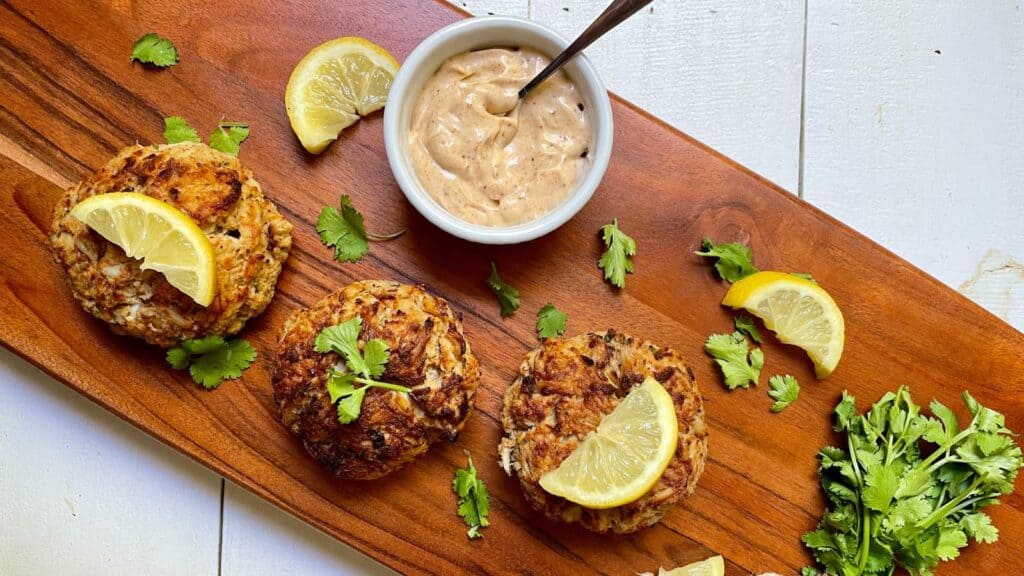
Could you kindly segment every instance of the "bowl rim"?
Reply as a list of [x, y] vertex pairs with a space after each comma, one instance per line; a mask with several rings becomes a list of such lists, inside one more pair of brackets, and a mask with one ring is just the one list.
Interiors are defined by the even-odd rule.
[[[595, 126], [594, 135], [589, 152], [590, 166], [566, 200], [557, 207], [535, 220], [508, 227], [490, 227], [468, 222], [447, 211], [420, 185], [404, 151], [399, 121], [403, 106], [414, 106], [419, 94], [409, 94], [410, 85], [416, 73], [439, 49], [452, 40], [480, 29], [528, 30], [563, 48], [571, 43], [554, 29], [530, 20], [509, 16], [484, 16], [467, 18], [441, 28], [422, 41], [403, 62], [392, 84], [384, 116], [384, 141], [389, 164], [396, 181], [410, 203], [429, 221], [451, 235], [481, 244], [511, 244], [529, 241], [548, 234], [573, 218], [591, 198], [602, 180], [611, 156], [614, 129], [610, 97], [596, 70], [586, 56], [581, 53], [572, 60], [578, 70], [573, 79], [588, 95], [592, 109], [591, 119]], [[390, 105], [401, 100], [403, 105]]]

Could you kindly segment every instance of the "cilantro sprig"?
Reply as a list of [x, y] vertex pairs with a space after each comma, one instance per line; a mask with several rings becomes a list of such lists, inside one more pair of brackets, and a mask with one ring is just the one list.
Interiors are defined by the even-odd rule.
[[536, 326], [538, 337], [542, 340], [562, 335], [566, 331], [567, 315], [550, 303], [542, 307], [537, 314], [537, 321]]
[[258, 355], [255, 349], [250, 343], [242, 339], [227, 341], [219, 335], [195, 339], [184, 340], [179, 346], [168, 349], [166, 359], [175, 370], [188, 369], [193, 380], [207, 389], [217, 388], [223, 380], [240, 378], [243, 371], [248, 368]]
[[362, 258], [369, 250], [369, 241], [384, 241], [396, 238], [405, 233], [405, 229], [386, 235], [369, 234], [366, 230], [363, 216], [353, 205], [348, 195], [342, 195], [339, 204], [340, 209], [332, 206], [327, 206], [322, 209], [317, 220], [316, 229], [322, 241], [326, 246], [334, 248], [334, 257], [339, 262], [355, 262]]
[[711, 334], [705, 344], [705, 350], [715, 361], [721, 369], [726, 386], [731, 390], [738, 388], [747, 388], [758, 383], [759, 377], [764, 364], [763, 352], [757, 348], [749, 350], [746, 339], [742, 333], [738, 331], [731, 334]]
[[503, 281], [499, 274], [495, 263], [491, 261], [491, 273], [486, 282], [488, 286], [496, 296], [500, 307], [500, 312], [502, 317], [507, 317], [511, 315], [519, 308], [520, 302], [520, 295], [518, 290], [509, 284]]
[[709, 238], [704, 237], [701, 244], [701, 250], [694, 253], [700, 256], [715, 259], [714, 267], [721, 278], [732, 283], [759, 271], [752, 263], [753, 255], [749, 246], [739, 243], [728, 243], [716, 244]]
[[469, 463], [465, 469], [457, 469], [453, 481], [452, 488], [458, 499], [458, 514], [469, 527], [466, 535], [471, 539], [482, 538], [481, 529], [489, 525], [489, 494], [483, 481], [478, 476], [469, 451], [465, 451]]
[[[734, 283], [748, 276], [760, 271], [753, 263], [753, 256], [751, 248], [745, 244], [736, 242], [716, 244], [711, 238], [704, 237], [701, 243], [701, 250], [693, 253], [714, 260], [714, 266], [720, 278], [729, 282]], [[791, 275], [808, 281], [817, 284], [815, 278], [809, 273], [792, 272]]]
[[598, 266], [603, 270], [605, 279], [618, 288], [623, 289], [626, 283], [626, 275], [634, 273], [634, 265], [632, 257], [636, 255], [637, 246], [635, 241], [618, 227], [618, 220], [614, 219], [612, 223], [601, 227], [601, 237], [607, 249], [599, 259]]
[[[381, 339], [367, 340], [360, 351], [358, 340], [362, 324], [362, 318], [357, 316], [340, 324], [324, 328], [316, 337], [314, 343], [314, 350], [321, 353], [335, 352], [344, 359], [348, 371], [332, 370], [328, 377], [326, 387], [332, 404], [336, 404], [340, 424], [348, 424], [358, 419], [365, 396], [368, 390], [375, 387], [405, 393], [411, 392], [410, 388], [376, 380], [384, 371], [390, 356], [389, 346]], [[355, 384], [363, 385], [356, 389]]]
[[164, 38], [155, 33], [149, 32], [135, 41], [130, 58], [132, 60], [162, 68], [172, 66], [178, 63], [178, 54], [177, 50], [171, 41]]
[[803, 575], [833, 574], [837, 575], [890, 574], [899, 565], [915, 576], [929, 574], [942, 561], [954, 559], [970, 539], [987, 544], [998, 540], [998, 531], [982, 508], [998, 502], [998, 497], [1013, 492], [1015, 480], [1024, 458], [1001, 414], [981, 405], [966, 391], [961, 398], [972, 419], [962, 428], [953, 410], [935, 400], [930, 404], [932, 417], [924, 415], [905, 387], [885, 395], [866, 413], [858, 416], [854, 398], [845, 392], [835, 410], [836, 432], [846, 432], [846, 447], [825, 446], [819, 453], [821, 482], [829, 505], [817, 529], [804, 535], [803, 541], [823, 569], [805, 567]]

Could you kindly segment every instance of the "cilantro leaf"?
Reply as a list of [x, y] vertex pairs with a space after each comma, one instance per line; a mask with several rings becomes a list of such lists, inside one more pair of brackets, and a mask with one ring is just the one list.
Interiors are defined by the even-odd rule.
[[137, 40], [134, 44], [130, 59], [162, 68], [172, 66], [178, 62], [178, 52], [172, 43], [168, 40], [152, 32], [144, 35]]
[[350, 373], [343, 373], [333, 369], [329, 374], [326, 386], [331, 403], [335, 403], [342, 398], [353, 394], [355, 390], [354, 385], [354, 381], [355, 375]]
[[845, 390], [842, 392], [842, 398], [834, 410], [834, 414], [836, 418], [836, 423], [833, 429], [837, 432], [849, 429], [853, 420], [856, 415], [855, 398]]
[[373, 339], [365, 343], [363, 351], [363, 357], [365, 366], [368, 371], [368, 377], [373, 378], [381, 376], [390, 357], [390, 350], [386, 342], [380, 339]]
[[351, 371], [365, 378], [375, 378], [381, 375], [389, 358], [389, 347], [383, 340], [375, 339], [366, 342], [362, 351], [358, 347], [358, 339], [362, 324], [362, 317], [356, 316], [340, 324], [324, 328], [317, 336], [314, 342], [314, 350], [322, 353], [333, 351], [342, 356]]
[[466, 535], [471, 539], [482, 537], [481, 528], [489, 525], [489, 494], [482, 480], [478, 476], [470, 454], [466, 451], [468, 462], [467, 468], [456, 470], [452, 485], [453, 492], [458, 496], [457, 512], [469, 528]]
[[191, 362], [191, 355], [188, 351], [181, 347], [174, 347], [167, 350], [166, 358], [169, 364], [176, 370], [183, 370], [187, 368]]
[[518, 290], [512, 286], [504, 282], [499, 275], [495, 263], [491, 262], [491, 274], [487, 280], [487, 284], [495, 295], [499, 303], [501, 316], [507, 317], [514, 313], [518, 308], [520, 304], [520, 296]]
[[[362, 324], [362, 317], [356, 316], [340, 324], [326, 327], [319, 332], [314, 340], [314, 350], [321, 353], [335, 352], [343, 358], [349, 372], [344, 372], [334, 369], [327, 375], [326, 388], [331, 404], [337, 404], [338, 419], [341, 424], [348, 424], [358, 419], [365, 396], [369, 389], [376, 387], [408, 394], [412, 390], [407, 387], [373, 380], [383, 374], [390, 356], [388, 344], [379, 338], [366, 341], [361, 351], [358, 342]], [[358, 388], [354, 387], [357, 383], [363, 385]]]
[[210, 135], [210, 147], [229, 155], [237, 157], [240, 149], [240, 144], [247, 139], [250, 133], [248, 125], [244, 123], [221, 121]]
[[602, 239], [607, 248], [599, 260], [598, 265], [604, 272], [604, 278], [620, 289], [625, 287], [626, 275], [634, 273], [634, 265], [632, 258], [636, 253], [636, 242], [618, 228], [618, 222], [615, 218], [612, 223], [601, 227]]
[[701, 250], [694, 253], [700, 256], [717, 259], [714, 266], [721, 278], [729, 282], [734, 282], [759, 271], [752, 263], [752, 252], [748, 245], [737, 243], [716, 244], [709, 238], [703, 238], [701, 245]]
[[726, 386], [731, 390], [738, 388], [747, 388], [752, 384], [757, 384], [764, 361], [762, 350], [756, 348], [748, 353], [748, 346], [745, 338], [741, 332], [735, 332], [731, 334], [712, 334], [705, 343], [705, 351], [714, 358], [716, 362], [722, 370]]
[[882, 512], [887, 512], [894, 496], [899, 486], [900, 478], [895, 466], [878, 464], [868, 467], [864, 476], [865, 487], [861, 497], [863, 502], [868, 508]]
[[567, 315], [563, 312], [557, 309], [553, 304], [549, 303], [540, 309], [537, 314], [537, 322], [536, 326], [539, 338], [542, 340], [562, 335], [566, 331]]
[[993, 543], [997, 541], [999, 536], [998, 529], [993, 525], [990, 517], [985, 512], [978, 512], [966, 515], [961, 518], [959, 525], [966, 533], [978, 542], [985, 543]]
[[761, 335], [753, 319], [746, 315], [739, 315], [733, 320], [737, 331], [744, 333], [750, 337], [756, 343], [761, 344], [763, 340]]
[[211, 335], [202, 338], [186, 340], [179, 345], [191, 355], [201, 355], [218, 349], [225, 345], [225, 340], [221, 336]]
[[201, 141], [196, 131], [189, 125], [185, 119], [179, 116], [171, 116], [164, 119], [165, 130], [163, 135], [168, 144], [173, 144], [183, 142], [199, 142]]
[[168, 362], [176, 371], [188, 368], [193, 381], [210, 390], [219, 386], [223, 380], [240, 378], [243, 371], [249, 367], [258, 354], [253, 346], [246, 341], [241, 339], [226, 341], [220, 336], [208, 336], [200, 339], [185, 340], [178, 346], [168, 350], [166, 356]]
[[775, 400], [771, 408], [771, 412], [780, 412], [786, 408], [798, 398], [800, 389], [798, 381], [792, 375], [776, 375], [769, 378], [769, 390], [768, 395]]
[[944, 560], [952, 560], [959, 556], [959, 550], [967, 545], [967, 537], [963, 530], [947, 527], [939, 531], [939, 538], [935, 552], [939, 559]]
[[337, 404], [337, 412], [340, 424], [348, 424], [358, 419], [361, 412], [362, 404], [369, 386], [365, 386], [354, 390], [350, 393], [342, 398]]
[[332, 369], [328, 377], [326, 387], [332, 404], [337, 404], [338, 419], [341, 424], [348, 424], [358, 419], [361, 411], [362, 402], [369, 387], [354, 388], [356, 375], [349, 373], [342, 373]]

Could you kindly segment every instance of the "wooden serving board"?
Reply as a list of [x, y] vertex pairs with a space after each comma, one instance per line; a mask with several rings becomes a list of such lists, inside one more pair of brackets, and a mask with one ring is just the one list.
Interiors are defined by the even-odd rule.
[[[392, 179], [384, 153], [379, 114], [356, 125], [319, 157], [304, 154], [289, 129], [281, 100], [290, 69], [309, 48], [328, 38], [351, 34], [372, 38], [402, 59], [429, 33], [463, 16], [445, 5], [410, 0], [282, 3], [224, 0], [214, 3], [101, 3], [16, 0], [0, 4], [0, 339], [1, 343], [101, 405], [217, 472], [397, 570], [415, 574], [626, 574], [685, 563], [719, 552], [727, 557], [730, 576], [770, 570], [791, 574], [809, 561], [798, 537], [815, 525], [824, 505], [817, 486], [815, 452], [832, 439], [829, 413], [844, 387], [858, 396], [862, 408], [888, 390], [907, 383], [920, 404], [934, 397], [953, 405], [964, 388], [1006, 415], [1010, 427], [1024, 432], [1024, 335], [815, 208], [625, 103], [615, 101], [616, 141], [611, 166], [593, 201], [574, 220], [550, 236], [521, 246], [496, 248], [469, 244], [441, 233], [410, 208]], [[75, 305], [47, 248], [46, 229], [60, 190], [90, 173], [126, 144], [161, 141], [163, 116], [184, 115], [205, 135], [221, 117], [249, 122], [253, 130], [240, 155], [295, 228], [295, 244], [271, 307], [244, 332], [262, 354], [242, 378], [208, 393], [167, 367], [161, 351], [111, 333]], [[549, 522], [526, 505], [516, 484], [496, 466], [500, 399], [524, 353], [537, 345], [533, 313], [549, 301], [568, 311], [570, 334], [614, 327], [677, 349], [691, 362], [707, 400], [712, 436], [709, 463], [696, 493], [655, 527], [631, 536], [600, 536]], [[485, 371], [476, 409], [458, 443], [439, 445], [415, 464], [379, 482], [341, 482], [320, 469], [276, 420], [268, 363], [283, 318], [352, 280], [386, 278], [427, 285], [465, 315], [465, 326]], [[701, 346], [708, 333], [731, 330], [731, 315], [717, 304], [726, 288], [692, 252], [703, 236], [750, 241], [760, 268], [812, 272], [843, 307], [848, 325], [846, 354], [832, 379], [816, 383], [802, 351], [766, 342], [766, 375], [790, 372], [804, 383], [800, 400], [779, 416], [770, 414], [765, 388], [727, 393]], [[370, 255], [357, 264], [336, 264], [313, 230], [317, 212], [349, 193], [374, 230], [410, 229], [397, 241], [373, 246]], [[971, 547], [942, 574], [1024, 574], [1024, 500], [1016, 492], [992, 513], [1004, 537], [997, 545]], [[463, 448], [471, 451], [493, 495], [491, 525], [482, 541], [466, 540], [449, 486], [454, 468], [464, 464]], [[600, 252], [597, 230], [615, 217], [638, 242], [637, 271], [623, 292], [608, 287], [594, 264]], [[133, 39], [153, 29], [174, 40], [182, 63], [170, 70], [147, 70], [127, 60]], [[522, 309], [505, 321], [484, 282], [491, 259], [522, 293]]]

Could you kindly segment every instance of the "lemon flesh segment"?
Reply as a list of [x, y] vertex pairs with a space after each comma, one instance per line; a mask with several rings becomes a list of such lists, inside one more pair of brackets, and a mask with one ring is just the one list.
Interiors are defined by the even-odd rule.
[[733, 284], [723, 300], [723, 305], [744, 309], [762, 319], [766, 327], [773, 331], [782, 342], [800, 347], [807, 352], [815, 366], [816, 375], [820, 380], [830, 375], [837, 365], [843, 352], [845, 340], [845, 322], [841, 310], [829, 294], [815, 283], [786, 273], [766, 271], [750, 275]]
[[293, 70], [286, 89], [286, 108], [292, 128], [305, 148], [312, 153], [319, 153], [345, 129], [360, 118], [384, 107], [391, 85], [399, 67], [398, 62], [384, 49], [363, 38], [346, 37], [326, 42], [311, 50]]
[[611, 413], [604, 417], [596, 430], [587, 436], [558, 467], [540, 478], [540, 485], [547, 492], [567, 499], [588, 508], [604, 509], [622, 505], [639, 499], [655, 485], [674, 455], [678, 441], [678, 420], [671, 396], [656, 380], [648, 378], [643, 384], [630, 392]]
[[661, 571], [660, 576], [724, 576], [724, 560], [722, 556], [714, 556], [705, 560], [696, 562], [667, 571]]
[[190, 217], [169, 204], [143, 194], [133, 193], [108, 193], [90, 197], [73, 207], [70, 213], [112, 243], [120, 247], [128, 257], [142, 260], [141, 269], [151, 269], [163, 274], [169, 283], [202, 306], [207, 306], [212, 302], [216, 292], [216, 259], [211, 242]]

